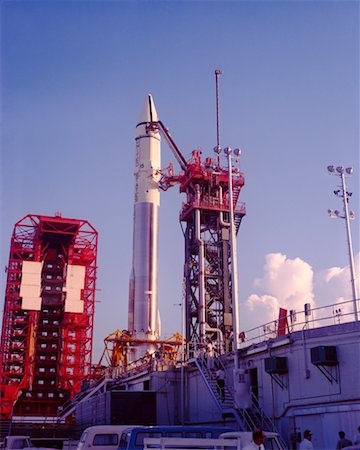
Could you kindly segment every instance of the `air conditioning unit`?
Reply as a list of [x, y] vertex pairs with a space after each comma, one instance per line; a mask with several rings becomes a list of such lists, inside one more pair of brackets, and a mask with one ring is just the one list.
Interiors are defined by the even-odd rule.
[[288, 372], [287, 359], [287, 357], [268, 357], [270, 358], [265, 358], [265, 369], [266, 373], [271, 374], [284, 374]]
[[338, 364], [336, 346], [320, 346], [311, 348], [311, 360], [312, 364], [319, 366], [334, 366]]

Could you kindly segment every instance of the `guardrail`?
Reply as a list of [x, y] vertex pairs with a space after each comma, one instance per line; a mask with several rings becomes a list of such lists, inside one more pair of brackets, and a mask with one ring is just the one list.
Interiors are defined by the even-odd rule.
[[281, 335], [287, 335], [293, 332], [300, 331], [304, 329], [310, 329], [350, 322], [354, 322], [353, 300], [348, 300], [334, 304], [312, 308], [310, 304], [304, 305], [304, 310], [300, 311], [291, 311], [287, 316], [282, 319], [278, 319], [240, 333], [240, 339], [239, 348], [249, 347], [249, 345], [276, 338], [279, 334], [279, 328], [281, 328]]

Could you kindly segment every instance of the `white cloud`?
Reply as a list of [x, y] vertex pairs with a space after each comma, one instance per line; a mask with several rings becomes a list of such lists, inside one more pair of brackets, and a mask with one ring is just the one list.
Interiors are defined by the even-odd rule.
[[312, 303], [314, 295], [313, 292], [313, 271], [310, 265], [299, 258], [291, 259], [287, 258], [287, 256], [280, 253], [273, 253], [266, 255], [266, 260], [264, 268], [264, 276], [255, 280], [254, 286], [267, 295], [271, 295], [277, 299], [280, 307], [287, 309], [297, 309], [300, 305], [302, 308], [304, 303]]
[[313, 278], [313, 271], [310, 265], [299, 258], [289, 259], [286, 255], [279, 253], [269, 253], [265, 258], [264, 273], [262, 277], [254, 280], [254, 287], [257, 292], [251, 295], [246, 299], [244, 307], [241, 312], [241, 327], [247, 329], [269, 322], [276, 320], [279, 314], [279, 309], [282, 308], [289, 310], [302, 310], [305, 303], [309, 303], [314, 307]]
[[[305, 303], [310, 303], [312, 308], [337, 304], [348, 300], [348, 305], [341, 305], [342, 315], [348, 314], [347, 319], [352, 320], [353, 308], [349, 266], [341, 267], [332, 267], [315, 274], [311, 266], [305, 261], [300, 258], [291, 259], [281, 253], [271, 253], [265, 256], [264, 272], [262, 277], [256, 278], [253, 285], [255, 292], [247, 298], [242, 308], [240, 317], [241, 329], [246, 330], [274, 321], [278, 318], [279, 308], [283, 308], [288, 310], [303, 311]], [[358, 284], [358, 295], [360, 292], [359, 280], [360, 268], [360, 252], [355, 257], [356, 276]], [[333, 310], [329, 309], [327, 313], [331, 316]]]
[[[328, 305], [348, 301], [349, 305], [348, 310], [353, 311], [352, 300], [352, 293], [351, 274], [349, 265], [342, 267], [332, 267], [316, 274], [315, 279], [314, 288], [316, 293], [317, 305]], [[355, 277], [357, 284], [357, 293], [360, 294], [359, 278], [360, 272], [360, 252], [354, 258], [356, 276]]]
[[324, 273], [323, 277], [326, 282], [328, 282], [332, 280], [334, 278], [336, 278], [342, 275], [343, 274], [345, 269], [343, 269], [339, 267], [332, 267], [332, 268], [325, 270]]

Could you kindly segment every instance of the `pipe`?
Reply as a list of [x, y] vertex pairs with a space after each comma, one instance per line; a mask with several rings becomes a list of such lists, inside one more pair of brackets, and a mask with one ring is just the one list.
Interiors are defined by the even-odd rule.
[[[219, 216], [219, 222], [220, 226], [228, 228], [230, 227], [230, 222], [226, 222], [223, 217], [224, 212], [222, 211], [220, 211]], [[219, 186], [219, 191], [220, 205], [222, 205], [223, 204], [222, 199], [222, 188], [223, 187]]]
[[218, 328], [209, 328], [211, 327], [205, 329], [206, 334], [207, 333], [214, 333], [214, 332], [218, 334], [218, 340], [220, 343], [220, 354], [224, 354], [224, 339], [222, 331]]
[[229, 200], [230, 226], [231, 273], [232, 277], [232, 297], [233, 319], [233, 334], [234, 366], [235, 372], [238, 368], [238, 352], [239, 344], [238, 340], [239, 328], [238, 299], [238, 289], [237, 266], [236, 232], [234, 220], [233, 190], [232, 177], [232, 166], [231, 149], [227, 147], [226, 151], [228, 159], [228, 168]]
[[[204, 276], [205, 272], [204, 257], [204, 243], [201, 237], [201, 230], [200, 209], [196, 208], [195, 211], [195, 227], [196, 239], [199, 245], [199, 272], [198, 276], [199, 288], [199, 308], [198, 315], [199, 325], [200, 343], [205, 343], [206, 306], [205, 303], [205, 283]], [[196, 187], [196, 204], [199, 205], [200, 203], [200, 188], [198, 184]]]

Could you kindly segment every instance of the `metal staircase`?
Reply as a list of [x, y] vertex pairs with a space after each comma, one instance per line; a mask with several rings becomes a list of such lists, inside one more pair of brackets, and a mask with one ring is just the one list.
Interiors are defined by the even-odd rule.
[[[247, 429], [246, 425], [242, 421], [240, 416], [237, 412], [234, 406], [234, 398], [232, 392], [229, 388], [229, 384], [227, 381], [225, 375], [224, 397], [224, 401], [222, 401], [217, 385], [216, 379], [214, 375], [216, 371], [210, 369], [208, 362], [204, 357], [194, 359], [195, 364], [201, 375], [210, 393], [223, 417], [234, 417], [241, 431], [246, 431]], [[214, 358], [214, 362], [219, 360]]]
[[68, 417], [75, 412], [76, 407], [81, 403], [91, 397], [105, 386], [105, 390], [107, 383], [114, 381], [108, 378], [102, 377], [90, 388], [83, 391], [78, 392], [75, 396], [63, 405], [59, 411], [57, 419], [58, 422], [62, 422]]
[[[203, 379], [223, 416], [227, 416], [232, 415], [235, 419], [241, 431], [252, 431], [258, 428], [268, 431], [279, 433], [273, 422], [264, 412], [260, 406], [258, 400], [253, 393], [251, 394], [252, 406], [249, 408], [239, 408], [236, 404], [233, 385], [225, 378], [225, 399], [222, 403], [218, 392], [216, 379], [212, 375], [212, 370], [209, 369], [209, 365], [206, 359], [203, 357], [195, 360], [196, 365]], [[214, 358], [212, 363], [216, 366], [221, 367], [226, 374], [225, 366], [220, 358]], [[284, 442], [279, 435], [281, 441], [285, 444], [285, 440]]]

